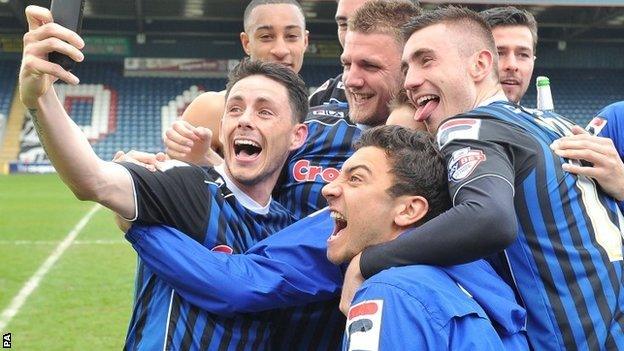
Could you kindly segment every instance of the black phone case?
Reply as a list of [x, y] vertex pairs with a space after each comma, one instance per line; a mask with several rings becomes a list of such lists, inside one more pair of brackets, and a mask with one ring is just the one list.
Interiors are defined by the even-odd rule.
[[[83, 12], [85, 0], [51, 0], [51, 11], [54, 22], [80, 34], [81, 32], [83, 16]], [[56, 52], [51, 52], [48, 56], [48, 60], [53, 63], [59, 64], [65, 70], [69, 71], [74, 67], [76, 62], [66, 55]]]

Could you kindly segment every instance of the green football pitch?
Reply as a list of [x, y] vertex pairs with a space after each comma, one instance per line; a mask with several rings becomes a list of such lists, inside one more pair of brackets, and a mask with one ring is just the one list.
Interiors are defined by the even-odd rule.
[[56, 175], [11, 175], [0, 177], [0, 334], [11, 333], [12, 349], [21, 350], [117, 350], [122, 348], [131, 313], [136, 255], [114, 224], [112, 212], [99, 206], [94, 210], [94, 203], [78, 201]]

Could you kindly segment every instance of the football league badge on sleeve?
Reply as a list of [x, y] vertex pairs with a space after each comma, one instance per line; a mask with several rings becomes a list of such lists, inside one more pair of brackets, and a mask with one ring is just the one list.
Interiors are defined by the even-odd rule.
[[467, 147], [453, 152], [451, 159], [448, 164], [448, 176], [450, 181], [457, 182], [465, 179], [472, 174], [480, 163], [486, 160], [486, 157], [482, 150], [472, 149]]

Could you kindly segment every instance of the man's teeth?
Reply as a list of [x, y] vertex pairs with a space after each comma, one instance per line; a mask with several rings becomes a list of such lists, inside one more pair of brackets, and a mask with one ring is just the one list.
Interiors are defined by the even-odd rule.
[[430, 100], [437, 99], [438, 97], [434, 95], [426, 95], [417, 99], [417, 105], [419, 106], [423, 106]]
[[257, 143], [253, 141], [249, 140], [245, 140], [241, 139], [242, 140], [237, 140], [233, 143], [238, 146], [239, 145], [247, 145], [255, 147], [260, 148], [260, 145]]
[[331, 211], [330, 216], [332, 218], [338, 220], [346, 221], [346, 219], [343, 215], [338, 212], [334, 211]]
[[352, 92], [352, 94], [358, 102], [360, 100], [365, 100], [370, 98], [374, 95], [370, 94], [365, 94]]

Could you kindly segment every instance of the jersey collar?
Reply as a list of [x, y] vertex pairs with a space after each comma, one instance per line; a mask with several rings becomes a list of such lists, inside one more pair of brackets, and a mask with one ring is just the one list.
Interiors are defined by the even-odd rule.
[[224, 162], [222, 164], [214, 167], [215, 171], [223, 178], [228, 188], [232, 193], [241, 205], [247, 209], [258, 214], [264, 215], [268, 214], [270, 205], [272, 201], [272, 196], [264, 207], [261, 205], [241, 190], [236, 184], [228, 175], [224, 167]]

